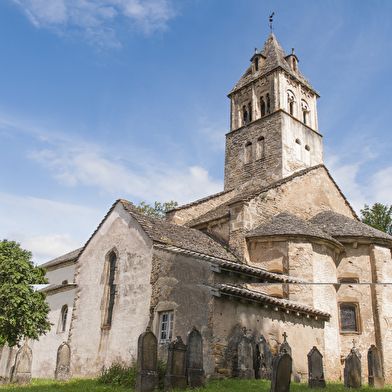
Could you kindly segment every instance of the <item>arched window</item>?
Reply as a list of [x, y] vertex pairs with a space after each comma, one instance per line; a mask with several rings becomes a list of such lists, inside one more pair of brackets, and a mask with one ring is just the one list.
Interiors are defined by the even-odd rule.
[[245, 163], [250, 163], [252, 160], [252, 143], [250, 142], [248, 142], [245, 147]]
[[267, 114], [269, 114], [271, 112], [270, 97], [268, 93], [267, 92], [266, 98], [267, 102], [266, 106], [267, 108], [266, 112], [267, 110]]
[[287, 93], [287, 98], [289, 113], [292, 115], [294, 115], [294, 107], [295, 97], [292, 91], [288, 90]]
[[261, 113], [261, 117], [265, 116], [266, 112], [266, 105], [263, 99], [263, 97], [261, 97], [260, 100]]
[[243, 125], [246, 125], [248, 121], [248, 113], [245, 106], [243, 106]]
[[68, 306], [66, 305], [64, 305], [61, 310], [60, 325], [60, 329], [59, 327], [60, 332], [65, 332], [66, 328], [67, 318], [68, 310]]
[[296, 139], [295, 142], [295, 148], [296, 158], [299, 160], [301, 160], [301, 141], [298, 139]]
[[252, 105], [250, 102], [248, 106], [249, 112], [249, 122], [252, 122]]
[[112, 321], [113, 310], [115, 298], [116, 290], [116, 286], [114, 283], [116, 267], [116, 261], [117, 259], [115, 254], [113, 253], [110, 258], [109, 264], [109, 268], [108, 291], [108, 297], [106, 317], [105, 324], [106, 326], [110, 326]]
[[307, 145], [305, 145], [304, 158], [304, 163], [310, 166], [310, 147]]
[[308, 118], [309, 108], [307, 103], [305, 102], [307, 101], [302, 100], [301, 103], [302, 110], [303, 116], [303, 122], [306, 126], [308, 123]]
[[257, 141], [256, 150], [256, 159], [260, 159], [264, 157], [265, 139], [262, 135]]

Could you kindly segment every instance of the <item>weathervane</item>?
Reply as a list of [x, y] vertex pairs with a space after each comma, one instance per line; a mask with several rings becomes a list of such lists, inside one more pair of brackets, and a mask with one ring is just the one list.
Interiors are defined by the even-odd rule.
[[269, 15], [269, 21], [270, 33], [272, 34], [273, 29], [272, 24], [273, 23], [274, 11], [273, 13]]

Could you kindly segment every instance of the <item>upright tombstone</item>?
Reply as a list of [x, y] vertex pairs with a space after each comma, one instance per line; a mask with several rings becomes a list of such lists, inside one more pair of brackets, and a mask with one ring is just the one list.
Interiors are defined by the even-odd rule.
[[271, 381], [271, 392], [289, 392], [291, 379], [292, 367], [292, 359], [290, 355], [286, 352], [280, 352], [276, 357], [273, 366]]
[[138, 341], [137, 364], [137, 370], [135, 391], [139, 392], [153, 392], [158, 386], [158, 370], [157, 347], [157, 339], [148, 326], [146, 331], [139, 336]]
[[284, 337], [284, 341], [282, 343], [280, 347], [280, 353], [287, 352], [292, 358], [292, 351], [291, 347], [287, 341], [287, 338], [288, 336], [285, 331], [282, 336]]
[[344, 386], [347, 388], [361, 388], [361, 355], [358, 350], [355, 346], [355, 340], [353, 340], [354, 347], [351, 350], [349, 354], [345, 359], [344, 378]]
[[263, 335], [262, 335], [258, 344], [259, 353], [260, 357], [259, 362], [259, 377], [262, 379], [271, 380], [272, 368], [272, 355], [271, 348], [269, 342], [265, 339]]
[[380, 353], [378, 349], [375, 345], [371, 345], [368, 351], [368, 385], [380, 389], [385, 389], [385, 381], [383, 376]]
[[164, 390], [167, 391], [178, 388], [179, 389], [186, 389], [187, 378], [186, 377], [186, 356], [187, 346], [183, 342], [179, 335], [174, 341], [169, 344], [168, 350], [167, 373], [165, 377], [165, 381]]
[[186, 369], [187, 382], [189, 386], [193, 388], [200, 387], [205, 388], [205, 374], [203, 368], [203, 345], [201, 333], [194, 326], [192, 331], [188, 332], [187, 337]]
[[32, 355], [32, 349], [28, 345], [27, 340], [24, 345], [19, 349], [16, 355], [14, 369], [12, 374], [11, 383], [21, 386], [25, 385], [29, 385], [31, 381]]
[[324, 378], [323, 365], [323, 357], [315, 345], [308, 354], [308, 384], [309, 388], [326, 388], [326, 383]]
[[69, 381], [71, 377], [70, 366], [70, 349], [69, 345], [65, 342], [63, 342], [59, 347], [57, 351], [57, 357], [55, 373], [55, 379], [59, 381]]
[[238, 346], [238, 378], [240, 379], [247, 380], [255, 378], [255, 374], [253, 366], [253, 353], [252, 346], [249, 340], [246, 335], [246, 328], [243, 328], [244, 335], [241, 339]]
[[4, 386], [8, 384], [12, 376], [12, 372], [15, 362], [16, 354], [18, 350], [14, 347], [9, 347], [7, 341], [4, 345], [0, 347], [0, 386]]

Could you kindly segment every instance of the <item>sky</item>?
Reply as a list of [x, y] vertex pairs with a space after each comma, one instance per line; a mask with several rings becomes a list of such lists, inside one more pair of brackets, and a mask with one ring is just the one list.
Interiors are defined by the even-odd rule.
[[337, 1], [237, 0], [1, 0], [0, 5], [0, 168], [0, 237], [16, 241], [33, 253], [33, 260], [40, 264], [84, 245], [115, 201], [121, 197], [134, 203], [174, 200], [183, 204], [223, 190], [225, 134], [229, 131], [229, 92], [248, 67], [255, 48], [261, 49], [269, 36], [268, 15], [274, 11], [273, 33], [287, 54], [295, 47], [300, 70], [319, 94], [318, 107], [319, 130], [323, 137], [325, 164], [357, 213], [365, 204], [382, 203], [392, 205], [391, 121], [392, 105], [392, 79], [389, 71], [392, 65], [392, 1], [341, 0]]

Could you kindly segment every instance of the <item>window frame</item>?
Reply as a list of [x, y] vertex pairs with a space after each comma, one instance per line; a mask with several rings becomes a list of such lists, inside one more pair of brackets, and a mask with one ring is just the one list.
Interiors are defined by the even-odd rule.
[[[345, 302], [340, 302], [338, 303], [339, 315], [339, 326], [340, 334], [361, 334], [362, 332], [361, 320], [360, 313], [360, 308], [358, 302], [349, 302], [343, 301]], [[342, 317], [341, 313], [342, 311], [342, 307], [350, 307], [354, 308], [355, 315], [356, 329], [357, 330], [343, 330], [342, 327]]]
[[102, 328], [110, 328], [112, 324], [113, 318], [113, 311], [115, 304], [115, 299], [117, 292], [116, 278], [117, 264], [118, 259], [117, 255], [114, 251], [109, 254], [107, 264], [108, 262], [107, 269], [107, 274], [106, 297], [106, 301], [104, 318]]
[[[173, 338], [174, 324], [174, 310], [169, 310], [165, 311], [159, 312], [159, 329], [158, 333], [159, 339], [158, 338], [159, 343], [166, 343], [171, 342]], [[165, 319], [164, 321], [164, 316], [168, 316], [166, 321]], [[165, 333], [165, 337], [161, 337], [163, 333]]]
[[68, 317], [68, 312], [69, 308], [67, 304], [64, 304], [61, 308], [57, 332], [59, 334], [66, 332], [67, 321]]

